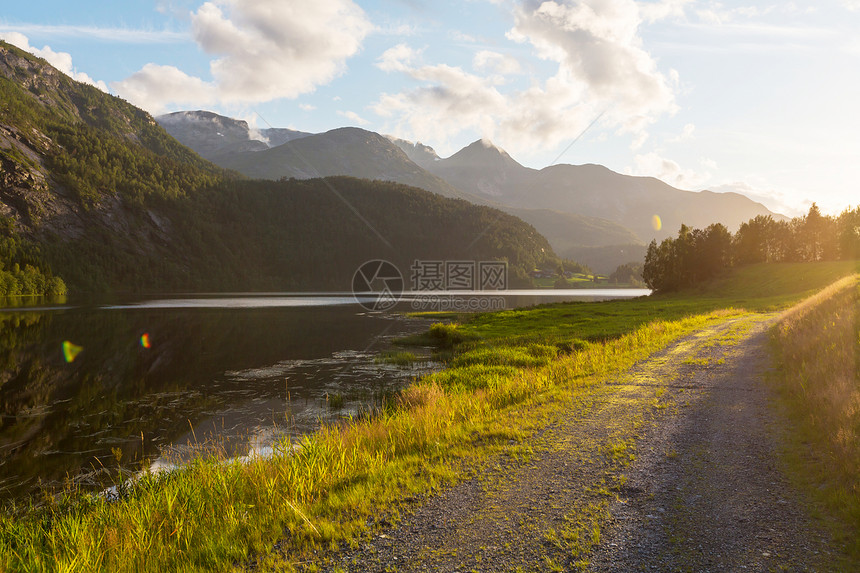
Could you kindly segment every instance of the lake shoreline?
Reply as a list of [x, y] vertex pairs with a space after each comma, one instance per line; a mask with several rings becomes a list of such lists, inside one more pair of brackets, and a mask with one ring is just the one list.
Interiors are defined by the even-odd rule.
[[[799, 281], [788, 271], [778, 277], [784, 286], [758, 298], [734, 286], [762, 278], [757, 267], [709, 291], [587, 305], [552, 305], [479, 316], [466, 324], [436, 329], [440, 349], [451, 350], [449, 368], [410, 386], [375, 417], [357, 419], [342, 427], [325, 427], [305, 439], [301, 451], [240, 465], [198, 459], [169, 479], [144, 480], [124, 498], [109, 504], [74, 493], [46, 509], [54, 525], [44, 530], [35, 514], [19, 520], [4, 517], [0, 523], [0, 541], [62, 563], [82, 556], [101, 569], [127, 570], [142, 567], [153, 570], [180, 563], [216, 568], [243, 563], [293, 570], [310, 558], [318, 566], [320, 556], [335, 557], [341, 548], [358, 545], [396, 523], [426, 499], [471, 476], [480, 475], [498, 454], [526, 460], [540, 443], [534, 440], [552, 417], [567, 411], [599, 387], [605, 373], [620, 371], [697, 329], [736, 316], [790, 306], [848, 269], [821, 265], [816, 280]], [[602, 515], [598, 510], [586, 525], [600, 527]], [[77, 532], [61, 540], [52, 536], [61, 531]], [[158, 515], [157, 523], [142, 519], [144, 515]], [[773, 267], [760, 270], [773, 280]]]

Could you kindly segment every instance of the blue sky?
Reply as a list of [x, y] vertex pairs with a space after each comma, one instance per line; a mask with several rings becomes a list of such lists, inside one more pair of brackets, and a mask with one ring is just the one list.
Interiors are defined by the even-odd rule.
[[769, 2], [694, 0], [462, 0], [458, 2], [413, 0], [130, 0], [119, 2], [81, 0], [7, 3], [0, 14], [0, 36], [42, 56], [79, 80], [89, 81], [156, 114], [185, 109], [206, 109], [247, 120], [259, 127], [289, 127], [315, 133], [350, 124], [432, 145], [443, 158], [483, 136], [526, 165], [539, 169], [552, 163], [600, 163], [622, 173], [655, 176], [683, 189], [742, 192], [789, 216], [804, 212], [813, 200], [831, 214], [860, 202], [860, 0]]

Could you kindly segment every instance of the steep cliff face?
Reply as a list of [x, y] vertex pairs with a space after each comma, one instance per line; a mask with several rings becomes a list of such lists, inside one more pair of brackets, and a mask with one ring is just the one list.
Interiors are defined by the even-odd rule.
[[13, 126], [0, 124], [0, 215], [8, 221], [17, 232], [32, 239], [46, 233], [52, 233], [63, 239], [80, 237], [84, 223], [78, 214], [75, 202], [66, 189], [51, 178], [49, 169], [46, 165], [45, 158], [51, 151], [54, 144], [50, 138], [33, 127], [27, 133]]
[[42, 60], [22, 51], [11, 45], [0, 41], [0, 75], [30, 92], [46, 106], [59, 107], [68, 107], [66, 102], [60, 101], [65, 98], [57, 98], [60, 92], [59, 90], [66, 76]]
[[0, 271], [31, 265], [49, 273], [78, 265], [73, 256], [64, 254], [64, 246], [88, 241], [104, 243], [107, 237], [115, 237], [122, 250], [153, 257], [169, 242], [172, 223], [151, 198], [177, 197], [217, 180], [222, 172], [171, 138], [146, 112], [88, 85], [77, 83], [41, 59], [0, 41], [0, 243]]
[[[14, 222], [16, 228], [22, 231], [32, 230], [45, 215], [54, 209], [51, 191], [52, 185], [44, 159], [54, 146], [52, 140], [23, 117], [22, 109], [13, 109], [13, 101], [4, 98], [0, 106], [0, 214]], [[11, 85], [4, 86], [10, 89], [14, 84], [19, 86], [35, 101], [44, 106], [59, 106], [56, 95], [61, 82], [60, 72], [9, 45], [0, 43], [0, 77], [7, 79]]]

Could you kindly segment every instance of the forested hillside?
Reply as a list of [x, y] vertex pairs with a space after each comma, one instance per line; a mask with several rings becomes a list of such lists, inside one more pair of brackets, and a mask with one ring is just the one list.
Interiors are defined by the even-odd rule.
[[713, 278], [731, 266], [752, 263], [811, 262], [860, 259], [860, 207], [846, 210], [837, 217], [823, 216], [814, 202], [807, 215], [787, 221], [776, 220], [769, 216], [758, 216], [741, 225], [733, 236], [723, 225], [715, 224], [703, 229], [696, 229], [682, 225], [677, 237], [664, 239], [659, 245], [653, 240], [648, 248], [643, 273], [646, 285], [659, 292], [672, 291], [702, 283]]
[[65, 288], [62, 278], [76, 291], [161, 291], [181, 289], [348, 289], [356, 267], [369, 258], [385, 258], [408, 268], [414, 258], [440, 259], [509, 260], [515, 276], [526, 277], [526, 271], [555, 257], [546, 240], [529, 225], [500, 211], [438, 196], [401, 185], [344, 178], [272, 182], [250, 181], [210, 164], [169, 136], [147, 113], [89, 86], [75, 82], [40, 59], [0, 42], [0, 295], [61, 293]]
[[525, 277], [525, 271], [555, 259], [547, 242], [533, 228], [502, 212], [393, 183], [341, 177], [297, 181], [232, 181], [199, 191], [194, 197], [161, 206], [158, 211], [163, 224], [169, 226], [168, 241], [162, 244], [151, 222], [141, 221], [140, 229], [151, 234], [140, 237], [151, 244], [152, 250], [135, 249], [127, 241], [119, 246], [110, 229], [102, 227], [75, 240], [49, 246], [47, 256], [73, 285], [80, 285], [87, 290], [134, 290], [145, 291], [186, 289], [225, 290], [297, 290], [314, 289], [349, 290], [354, 272], [365, 261], [382, 258], [396, 264], [406, 277], [413, 260], [509, 260], [512, 279]]

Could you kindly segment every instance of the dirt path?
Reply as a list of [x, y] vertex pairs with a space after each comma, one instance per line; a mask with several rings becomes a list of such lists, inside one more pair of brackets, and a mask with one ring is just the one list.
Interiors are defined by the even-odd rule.
[[779, 469], [775, 436], [782, 430], [767, 405], [768, 391], [761, 378], [768, 366], [764, 334], [771, 316], [731, 320], [686, 337], [577, 400], [532, 443], [530, 455], [501, 455], [490, 470], [430, 499], [400, 524], [354, 551], [341, 554], [332, 570], [363, 571], [716, 571], [827, 570], [832, 560], [825, 535], [811, 521]]
[[770, 365], [766, 348], [766, 322], [759, 322], [733, 342], [729, 341], [700, 350], [699, 363], [686, 377], [692, 387], [677, 415], [668, 417], [638, 443], [639, 458], [629, 472], [628, 487], [613, 508], [612, 521], [601, 544], [590, 557], [593, 571], [639, 570], [684, 571], [810, 571], [837, 570], [824, 533], [809, 519], [804, 503], [781, 470], [777, 455], [779, 434], [786, 430], [768, 405], [769, 391], [762, 379]]

